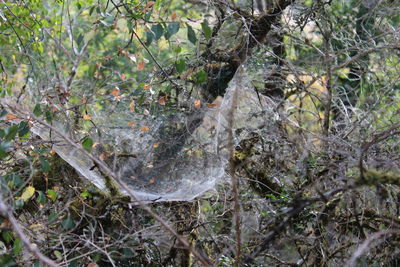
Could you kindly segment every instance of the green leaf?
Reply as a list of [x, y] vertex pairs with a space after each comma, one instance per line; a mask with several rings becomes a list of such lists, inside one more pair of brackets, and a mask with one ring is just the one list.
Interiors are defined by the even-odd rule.
[[20, 238], [16, 238], [14, 242], [13, 251], [14, 256], [18, 256], [20, 253], [22, 249], [22, 242]]
[[88, 137], [87, 137], [83, 140], [82, 145], [86, 151], [90, 152], [94, 143], [92, 139]]
[[18, 266], [11, 255], [9, 254], [4, 254], [0, 255], [0, 266], [5, 267], [7, 267]]
[[11, 146], [11, 143], [9, 142], [1, 142], [0, 140], [0, 160], [8, 156], [8, 152], [7, 152]]
[[130, 258], [134, 256], [134, 254], [131, 248], [123, 248], [123, 256], [126, 258]]
[[55, 201], [57, 198], [57, 194], [54, 190], [50, 189], [48, 189], [47, 192], [47, 196], [53, 201]]
[[184, 59], [179, 59], [176, 63], [176, 69], [179, 74], [183, 72], [183, 70], [184, 72], [186, 68], [186, 64]]
[[209, 40], [212, 36], [212, 29], [208, 26], [208, 22], [209, 21], [205, 20], [201, 23], [201, 25], [203, 32], [204, 35], [207, 40]]
[[15, 208], [16, 209], [21, 209], [24, 205], [24, 201], [22, 199], [18, 199], [14, 202]]
[[41, 191], [37, 191], [38, 195], [36, 199], [38, 203], [43, 204], [47, 203], [46, 202], [46, 198], [45, 194]]
[[28, 122], [24, 121], [21, 121], [18, 128], [18, 135], [21, 137], [26, 135], [29, 131], [30, 130]]
[[62, 221], [62, 225], [65, 230], [69, 230], [75, 227], [75, 223], [73, 219], [69, 216], [68, 216]]
[[152, 14], [152, 11], [150, 11], [146, 13], [144, 19], [146, 21], [148, 21], [150, 18]]
[[36, 117], [40, 117], [38, 116], [42, 115], [42, 112], [40, 104], [36, 104], [34, 108], [33, 113]]
[[10, 141], [14, 139], [18, 131], [18, 125], [12, 125], [12, 126], [7, 128], [5, 132], [5, 141]]
[[79, 265], [77, 260], [73, 260], [69, 263], [68, 267], [78, 267]]
[[14, 173], [12, 174], [6, 175], [4, 178], [7, 183], [8, 186], [14, 188], [22, 186], [23, 183], [24, 185], [24, 179], [23, 181], [20, 177], [20, 175]]
[[176, 46], [178, 47], [174, 47], [176, 48], [174, 49], [177, 54], [179, 54], [182, 50], [181, 46]]
[[1, 118], [9, 113], [4, 109], [3, 109], [0, 114], [0, 118]]
[[113, 25], [113, 21], [109, 19], [105, 19], [107, 20], [100, 20], [100, 22], [104, 25], [108, 27]]
[[64, 259], [63, 258], [63, 256], [61, 252], [57, 250], [56, 249], [53, 253], [58, 260]]
[[100, 261], [101, 257], [101, 254], [99, 253], [94, 253], [90, 255], [92, 256], [91, 257], [94, 262], [96, 262]]
[[81, 34], [77, 37], [76, 42], [79, 47], [80, 45], [81, 44], [83, 39], [84, 39], [84, 36], [85, 35]]
[[197, 72], [195, 76], [195, 82], [198, 84], [200, 84], [206, 81], [207, 79], [207, 74], [204, 70], [200, 70], [202, 71]]
[[165, 33], [165, 37], [167, 40], [179, 31], [180, 25], [180, 23], [178, 22], [172, 22], [168, 24], [167, 28], [167, 32]]
[[92, 196], [89, 192], [85, 191], [86, 192], [83, 192], [79, 195], [82, 197], [86, 199], [86, 198], [90, 198]]
[[89, 11], [89, 15], [91, 16], [93, 12], [96, 7], [97, 6], [92, 6]]
[[13, 234], [13, 232], [11, 231], [4, 231], [2, 232], [2, 236], [5, 242], [6, 240], [6, 243], [10, 243], [10, 241], [12, 241], [14, 237]]
[[50, 123], [52, 122], [53, 116], [51, 112], [50, 111], [46, 111], [45, 113], [46, 121]]
[[58, 214], [56, 213], [50, 213], [48, 217], [48, 223], [50, 224], [54, 223], [57, 219], [58, 218]]
[[196, 34], [193, 29], [190, 25], [186, 23], [187, 27], [187, 35], [188, 39], [192, 44], [196, 45], [197, 41]]
[[41, 166], [43, 172], [47, 172], [46, 173], [50, 171], [50, 165], [46, 158], [42, 156], [39, 157]]
[[156, 41], [160, 39], [162, 36], [164, 32], [164, 29], [162, 25], [160, 24], [156, 24], [151, 27], [151, 30], [154, 34], [154, 38]]
[[149, 46], [152, 42], [154, 38], [154, 34], [152, 32], [148, 31], [147, 33], [146, 31], [146, 46]]

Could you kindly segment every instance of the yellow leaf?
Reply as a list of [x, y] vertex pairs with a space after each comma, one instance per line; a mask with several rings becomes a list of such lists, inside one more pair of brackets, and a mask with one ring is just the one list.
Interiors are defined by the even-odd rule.
[[91, 116], [87, 114], [86, 113], [83, 117], [84, 120], [90, 120], [91, 118]]
[[151, 129], [147, 126], [142, 126], [140, 129], [140, 130], [145, 132], [150, 130]]
[[164, 97], [159, 98], [158, 103], [163, 106], [167, 105], [166, 104], [167, 99], [166, 96], [162, 96]]
[[149, 90], [151, 87], [151, 85], [149, 84], [145, 84], [143, 87], [144, 90]]
[[10, 113], [5, 116], [8, 120], [18, 120], [18, 117], [15, 115]]
[[132, 100], [129, 106], [130, 112], [134, 112], [135, 110], [135, 102], [136, 101]]
[[120, 89], [119, 88], [115, 88], [111, 93], [112, 95], [117, 96], [119, 95]]
[[201, 108], [201, 101], [199, 100], [195, 100], [194, 103], [194, 107], [198, 109]]
[[177, 19], [177, 15], [175, 11], [171, 16], [172, 21], [175, 21]]
[[26, 202], [27, 201], [33, 196], [35, 192], [35, 188], [31, 186], [29, 186], [25, 188], [20, 198], [22, 200]]
[[145, 8], [151, 8], [155, 3], [155, 1], [150, 1], [146, 4]]
[[137, 70], [139, 70], [140, 71], [144, 69], [145, 63], [144, 61], [140, 61], [137, 65]]

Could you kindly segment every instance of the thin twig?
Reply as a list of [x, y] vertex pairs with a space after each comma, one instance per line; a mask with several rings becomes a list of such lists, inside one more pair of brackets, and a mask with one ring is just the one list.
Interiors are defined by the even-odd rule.
[[0, 212], [3, 216], [7, 218], [13, 230], [31, 254], [35, 257], [46, 266], [54, 267], [58, 267], [61, 265], [59, 265], [49, 258], [40, 252], [38, 248], [33, 244], [30, 242], [28, 238], [24, 233], [19, 224], [17, 220], [12, 213], [8, 205], [4, 202], [3, 197], [1, 191], [0, 192]]
[[240, 206], [238, 188], [239, 184], [238, 183], [238, 179], [235, 173], [236, 168], [236, 164], [234, 156], [235, 149], [234, 144], [233, 130], [234, 122], [234, 114], [237, 108], [238, 92], [238, 86], [235, 86], [233, 90], [232, 103], [228, 115], [228, 144], [227, 146], [230, 152], [229, 163], [229, 171], [231, 178], [233, 198], [234, 200], [234, 218], [235, 222], [236, 242], [236, 257], [234, 265], [236, 267], [238, 267], [241, 259], [241, 227], [240, 210]]
[[[394, 234], [400, 234], [400, 230], [384, 230], [375, 233], [366, 239], [357, 249], [349, 260], [345, 265], [345, 267], [349, 267], [356, 266], [356, 260], [361, 256], [368, 250], [370, 249], [370, 246], [373, 241], [377, 239], [380, 239], [378, 243], [382, 242], [386, 239], [385, 235], [386, 236]], [[383, 238], [381, 237], [384, 236]]]

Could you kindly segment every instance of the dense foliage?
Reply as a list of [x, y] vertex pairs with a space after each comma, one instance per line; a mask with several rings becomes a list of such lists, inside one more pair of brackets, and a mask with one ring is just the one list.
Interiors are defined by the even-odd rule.
[[[400, 3], [395, 0], [214, 0], [166, 1], [114, 0], [102, 1], [65, 0], [49, 1], [0, 1], [0, 215], [0, 266], [7, 266], [309, 266], [395, 266], [399, 265], [400, 203]], [[126, 180], [121, 179], [121, 162], [131, 164], [150, 155], [152, 164], [144, 166], [152, 170], [145, 173], [139, 165], [129, 175], [133, 185], [140, 189], [152, 190], [161, 183], [153, 171], [169, 173], [176, 168], [197, 162], [196, 169], [203, 169], [198, 160], [208, 158], [207, 164], [225, 169], [225, 173], [212, 190], [190, 201], [145, 202], [126, 186]], [[78, 160], [89, 162], [103, 179], [104, 188], [82, 176], [82, 171], [64, 161], [60, 147], [80, 152]], [[109, 122], [132, 134], [129, 140], [107, 138], [114, 131]], [[163, 193], [175, 190], [179, 183], [172, 177], [163, 181]], [[211, 153], [205, 144], [220, 140], [218, 150], [227, 153]], [[201, 145], [188, 146], [199, 132], [203, 133]], [[126, 150], [130, 145], [140, 149], [134, 153]], [[217, 121], [210, 120], [210, 114], [220, 114]], [[215, 131], [221, 124], [225, 127], [223, 131]]]

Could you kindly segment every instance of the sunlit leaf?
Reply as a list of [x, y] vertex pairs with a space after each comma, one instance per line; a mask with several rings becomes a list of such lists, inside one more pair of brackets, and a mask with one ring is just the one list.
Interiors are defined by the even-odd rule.
[[92, 148], [94, 143], [92, 139], [88, 137], [87, 137], [82, 141], [82, 145], [86, 151], [90, 152]]
[[91, 120], [91, 116], [88, 114], [84, 114], [83, 117], [83, 119], [87, 121], [87, 120]]
[[61, 252], [57, 250], [56, 249], [53, 253], [58, 260], [64, 259], [63, 258], [63, 256]]
[[29, 186], [25, 188], [22, 194], [19, 199], [24, 200], [22, 201], [26, 202], [33, 196], [35, 192], [35, 188], [31, 186]]
[[48, 196], [51, 200], [55, 201], [57, 199], [57, 195], [56, 191], [52, 190], [53, 189], [48, 189], [47, 192], [47, 198]]
[[136, 63], [137, 61], [136, 57], [132, 54], [129, 54], [127, 55], [129, 59]]
[[87, 198], [88, 198], [92, 196], [89, 192], [85, 191], [86, 192], [83, 192], [79, 195], [82, 197], [86, 199]]

